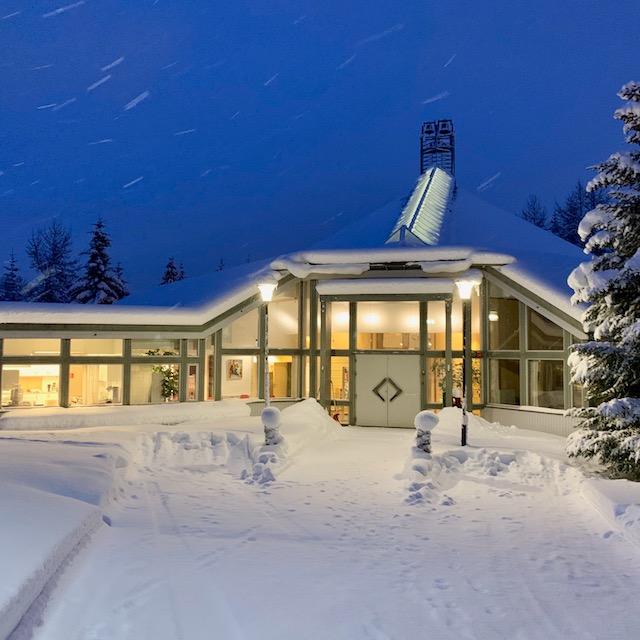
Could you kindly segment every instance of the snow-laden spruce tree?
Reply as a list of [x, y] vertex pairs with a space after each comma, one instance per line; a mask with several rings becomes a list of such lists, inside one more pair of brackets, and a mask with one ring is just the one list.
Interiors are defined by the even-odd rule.
[[100, 217], [90, 232], [91, 236], [88, 250], [81, 254], [88, 256], [83, 273], [70, 290], [71, 301], [83, 304], [111, 304], [125, 297], [128, 292], [125, 284], [119, 276], [116, 269], [112, 269], [108, 250], [111, 245], [111, 241], [105, 229], [105, 223]]
[[12, 250], [10, 258], [4, 266], [4, 272], [0, 279], [0, 300], [7, 301], [22, 301], [24, 298], [23, 290], [25, 283], [20, 274], [20, 270], [17, 264], [18, 263]]
[[24, 288], [26, 300], [33, 302], [42, 302], [65, 303], [70, 301], [69, 291], [75, 279], [76, 274], [77, 262], [71, 255], [72, 242], [70, 230], [64, 228], [62, 223], [55, 217], [49, 227], [33, 232], [27, 244], [26, 252], [30, 259], [31, 267], [37, 271], [37, 276]]
[[181, 262], [179, 269], [176, 265], [173, 257], [170, 257], [166, 266], [160, 285], [168, 284], [179, 281], [185, 278], [185, 272]]
[[544, 229], [547, 224], [547, 213], [546, 208], [542, 205], [537, 196], [532, 194], [533, 195], [529, 195], [521, 212], [520, 217], [529, 222]]
[[[573, 302], [589, 304], [583, 319], [586, 330], [594, 336], [588, 343], [573, 345], [570, 360], [574, 381], [582, 384], [592, 407], [573, 411], [581, 418], [579, 430], [570, 435], [567, 444], [568, 455], [595, 459], [604, 465], [612, 476], [640, 480], [640, 150], [633, 146], [630, 151], [617, 153], [595, 168], [599, 173], [587, 185], [588, 190], [609, 189], [609, 201], [586, 213], [579, 226], [580, 237], [586, 242], [584, 252], [591, 255], [590, 260], [579, 265], [570, 276], [569, 283], [575, 292]], [[618, 95], [628, 102], [613, 115], [623, 122], [626, 141], [630, 145], [640, 145], [640, 83], [630, 82], [622, 87]]]

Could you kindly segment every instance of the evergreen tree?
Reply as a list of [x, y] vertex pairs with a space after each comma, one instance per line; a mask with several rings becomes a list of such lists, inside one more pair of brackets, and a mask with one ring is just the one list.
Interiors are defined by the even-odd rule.
[[[570, 360], [574, 382], [581, 383], [592, 406], [574, 411], [581, 419], [580, 429], [568, 438], [567, 455], [593, 458], [604, 465], [611, 475], [640, 480], [640, 332], [640, 150], [633, 146], [631, 151], [615, 154], [595, 168], [598, 172], [588, 185], [589, 190], [610, 188], [610, 200], [599, 204], [582, 219], [578, 230], [592, 259], [579, 265], [570, 276], [569, 283], [575, 291], [573, 302], [587, 302], [589, 306], [583, 317], [585, 327], [594, 337], [589, 342], [573, 345]], [[614, 117], [623, 121], [627, 144], [640, 145], [640, 83], [630, 82], [617, 94], [628, 102], [614, 113]]]
[[38, 302], [52, 302], [61, 303], [70, 301], [69, 291], [75, 279], [75, 272], [77, 265], [77, 261], [71, 257], [72, 240], [70, 231], [64, 228], [62, 224], [58, 219], [54, 219], [48, 228], [33, 232], [28, 242], [26, 252], [30, 259], [30, 265], [39, 273], [36, 277], [26, 288], [26, 297], [29, 301]]
[[121, 264], [122, 263], [118, 263], [114, 269], [114, 273], [120, 282], [123, 288], [123, 298], [131, 294], [128, 288], [128, 284], [124, 277], [123, 268]]
[[4, 273], [0, 279], [0, 300], [7, 301], [20, 301], [24, 299], [23, 289], [26, 284], [21, 276], [19, 268], [12, 250], [9, 261], [4, 266]]
[[521, 212], [520, 217], [529, 222], [541, 228], [545, 229], [547, 224], [547, 213], [546, 209], [535, 195], [529, 195]]
[[606, 193], [596, 188], [587, 191], [581, 180], [578, 181], [566, 199], [563, 205], [556, 204], [549, 228], [553, 233], [578, 246], [583, 246], [578, 230], [578, 226], [585, 215], [599, 204], [606, 202]]
[[70, 291], [70, 297], [73, 302], [84, 304], [111, 304], [125, 297], [128, 293], [125, 285], [111, 266], [108, 250], [111, 245], [110, 239], [105, 229], [104, 221], [100, 218], [93, 226], [88, 250], [81, 255], [87, 255], [87, 260], [83, 274], [73, 286]]
[[179, 281], [185, 278], [184, 268], [181, 263], [179, 269], [176, 265], [173, 257], [170, 257], [166, 266], [164, 274], [160, 283], [160, 285], [168, 284]]

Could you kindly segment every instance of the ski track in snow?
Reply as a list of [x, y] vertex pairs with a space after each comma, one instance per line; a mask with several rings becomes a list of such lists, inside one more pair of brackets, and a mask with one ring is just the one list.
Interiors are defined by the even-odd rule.
[[190, 640], [203, 637], [204, 628], [225, 639], [314, 639], [417, 638], [429, 628], [429, 638], [451, 639], [505, 638], [523, 640], [559, 640], [608, 637], [613, 619], [620, 637], [634, 637], [635, 622], [629, 614], [640, 585], [640, 563], [624, 540], [604, 534], [604, 523], [585, 506], [575, 488], [574, 470], [536, 455], [495, 453], [470, 446], [413, 463], [435, 477], [423, 501], [406, 502], [409, 485], [396, 465], [410, 449], [412, 434], [343, 429], [303, 450], [268, 484], [246, 484], [215, 463], [170, 468], [161, 462], [166, 439], [156, 438], [156, 463], [141, 460], [136, 474], [130, 472], [126, 497], [113, 508], [111, 528], [103, 530], [64, 575], [46, 613], [46, 623], [34, 632], [34, 640], [115, 638]]

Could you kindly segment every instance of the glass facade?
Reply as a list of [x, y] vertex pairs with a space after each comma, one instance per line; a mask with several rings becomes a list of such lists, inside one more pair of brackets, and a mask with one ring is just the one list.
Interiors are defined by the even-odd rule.
[[[264, 306], [247, 311], [206, 339], [98, 338], [7, 338], [2, 341], [2, 403], [3, 407], [82, 406], [109, 404], [139, 404], [231, 398], [259, 398], [263, 392], [265, 343], [260, 320]], [[269, 302], [269, 385], [272, 398], [318, 397], [325, 406], [339, 407], [340, 420], [358, 412], [351, 405], [350, 383], [357, 379], [357, 371], [351, 370], [350, 326], [356, 326], [355, 352], [405, 353], [420, 354], [424, 387], [420, 391], [420, 405], [434, 409], [453, 404], [453, 389], [462, 392], [463, 338], [463, 303], [456, 292], [438, 299], [399, 300], [384, 296], [372, 301], [355, 298], [300, 300], [301, 286]], [[469, 348], [472, 372], [469, 384], [474, 408], [487, 404], [532, 406], [558, 410], [582, 404], [582, 390], [576, 385], [565, 391], [569, 376], [566, 361], [566, 346], [575, 340], [560, 326], [516, 298], [505, 288], [484, 282], [485, 301], [475, 290], [470, 301]], [[329, 315], [327, 342], [320, 339], [320, 311], [324, 307]], [[317, 341], [310, 340], [311, 311], [318, 308]], [[304, 291], [314, 291], [313, 286], [305, 284]], [[297, 316], [302, 313], [302, 327]]]

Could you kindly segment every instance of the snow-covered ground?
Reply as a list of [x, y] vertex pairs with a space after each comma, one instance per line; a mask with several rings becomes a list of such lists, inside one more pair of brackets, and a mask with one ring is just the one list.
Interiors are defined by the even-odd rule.
[[311, 399], [282, 412], [284, 444], [264, 448], [262, 426], [241, 401], [158, 407], [34, 411], [6, 414], [0, 420], [0, 568], [0, 637], [13, 640], [176, 639], [468, 639], [503, 638], [524, 640], [634, 638], [640, 622], [636, 602], [640, 587], [640, 485], [589, 477], [566, 463], [563, 438], [488, 423], [471, 417], [468, 447], [459, 447], [460, 410], [445, 409], [433, 434], [433, 456], [415, 451], [413, 430], [344, 428], [339, 426]]

